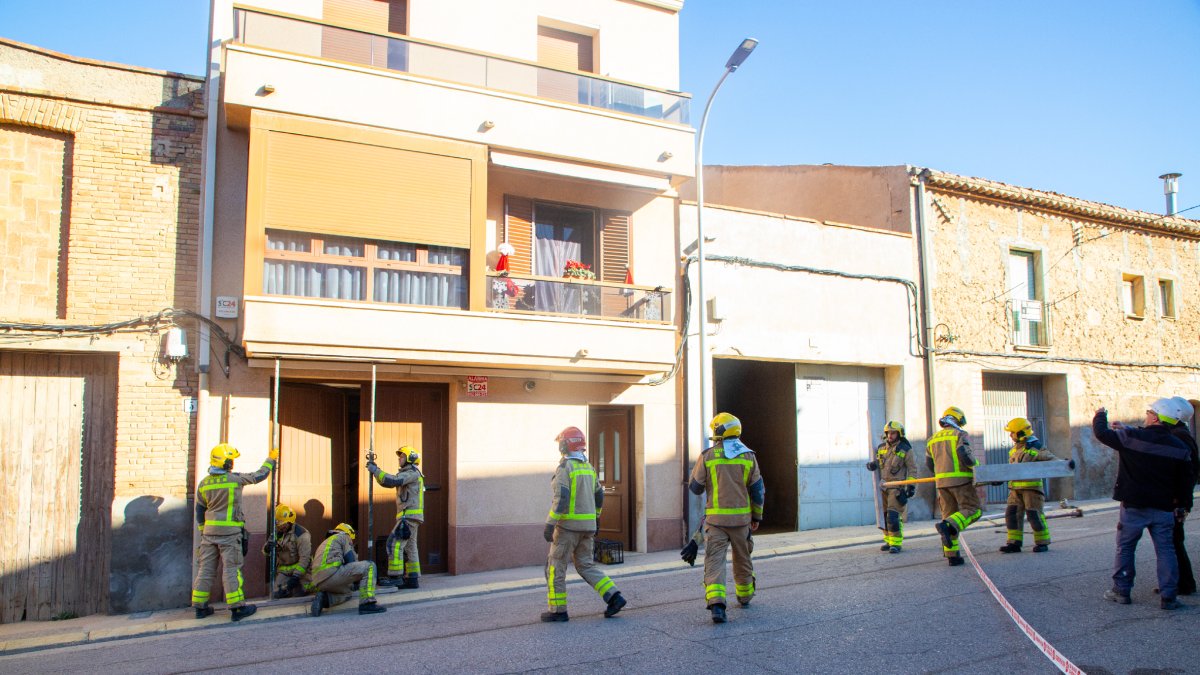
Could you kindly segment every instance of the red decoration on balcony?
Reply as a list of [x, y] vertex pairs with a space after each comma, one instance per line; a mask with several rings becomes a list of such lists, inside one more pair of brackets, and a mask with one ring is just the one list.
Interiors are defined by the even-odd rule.
[[596, 276], [590, 269], [591, 266], [575, 260], [567, 260], [565, 266], [563, 277], [566, 278], [595, 280]]
[[631, 268], [627, 267], [627, 272], [624, 283], [628, 285], [634, 285], [634, 280], [633, 280]]

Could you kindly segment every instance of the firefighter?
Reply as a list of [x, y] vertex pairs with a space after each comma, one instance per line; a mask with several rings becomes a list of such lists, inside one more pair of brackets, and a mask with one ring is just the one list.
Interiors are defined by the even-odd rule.
[[971, 452], [968, 435], [963, 429], [967, 422], [965, 415], [961, 409], [952, 406], [946, 409], [939, 421], [942, 428], [927, 441], [926, 465], [934, 474], [940, 508], [943, 520], [934, 525], [942, 539], [943, 552], [950, 567], [964, 564], [958, 541], [959, 534], [982, 516], [980, 500], [973, 483], [974, 474], [973, 468], [977, 463]]
[[736, 598], [741, 606], [748, 606], [755, 593], [755, 577], [751, 555], [753, 548], [751, 533], [757, 530], [762, 519], [765, 499], [765, 488], [755, 453], [740, 441], [742, 426], [737, 417], [723, 411], [715, 416], [709, 424], [714, 445], [706, 450], [697, 461], [691, 475], [688, 489], [696, 495], [707, 494], [705, 513], [705, 550], [704, 581], [706, 605], [714, 623], [724, 623], [726, 619], [726, 550], [731, 549]]
[[423, 506], [425, 487], [422, 473], [419, 467], [420, 460], [418, 451], [410, 446], [403, 446], [397, 452], [400, 468], [396, 475], [388, 474], [373, 462], [368, 462], [367, 469], [382, 487], [396, 487], [396, 523], [386, 542], [388, 561], [387, 576], [379, 581], [380, 586], [396, 586], [408, 589], [419, 589], [420, 566], [417, 541], [417, 531], [423, 520]]
[[316, 594], [311, 605], [311, 615], [319, 617], [324, 609], [344, 603], [352, 597], [353, 585], [357, 582], [360, 601], [358, 607], [358, 614], [372, 614], [385, 612], [386, 608], [378, 605], [375, 595], [377, 573], [375, 563], [367, 561], [357, 561], [353, 543], [356, 535], [354, 528], [348, 524], [342, 523], [327, 532], [329, 536], [321, 543], [313, 557], [311, 573]]
[[568, 561], [573, 560], [577, 572], [601, 597], [607, 604], [604, 615], [607, 619], [615, 616], [627, 603], [611, 579], [597, 568], [593, 559], [594, 540], [603, 503], [603, 489], [586, 457], [586, 440], [582, 431], [574, 426], [563, 429], [555, 439], [562, 457], [551, 482], [552, 494], [550, 511], [544, 529], [544, 538], [550, 545], [546, 570], [549, 609], [540, 616], [543, 622], [568, 622], [565, 573]]
[[[1027, 480], [1014, 480], [1009, 482], [1009, 492], [1005, 516], [1007, 531], [1007, 543], [998, 550], [1003, 553], [1020, 553], [1023, 543], [1023, 531], [1022, 514], [1027, 518], [1034, 533], [1034, 552], [1046, 552], [1050, 543], [1050, 534], [1044, 512], [1043, 480], [1039, 479]], [[1041, 440], [1034, 435], [1030, 422], [1024, 418], [1013, 418], [1004, 427], [1009, 434], [1015, 446], [1009, 451], [1009, 463], [1020, 463], [1055, 460], [1055, 456], [1045, 449]]]
[[[884, 429], [883, 442], [876, 448], [876, 457], [866, 464], [867, 471], [879, 471], [883, 481], [899, 481], [915, 477], [917, 470], [910, 443], [905, 437], [904, 425], [896, 421], [888, 421]], [[880, 488], [885, 515], [884, 542], [879, 550], [895, 554], [901, 552], [903, 543], [903, 527], [902, 523], [906, 516], [906, 503], [915, 493], [915, 485], [888, 488]]]
[[[311, 535], [308, 531], [296, 523], [296, 512], [286, 505], [280, 504], [275, 508], [276, 532], [275, 548], [277, 565], [274, 586], [273, 598], [300, 597], [310, 592], [312, 587], [309, 569], [312, 557]], [[269, 556], [271, 544], [269, 540], [262, 548], [264, 556]]]
[[245, 603], [242, 569], [248, 541], [242, 509], [242, 489], [244, 485], [256, 484], [268, 478], [275, 467], [279, 454], [278, 449], [272, 449], [263, 465], [254, 473], [236, 473], [232, 471], [233, 463], [241, 454], [230, 444], [220, 443], [211, 450], [208, 474], [197, 486], [195, 516], [202, 536], [196, 553], [197, 569], [192, 591], [192, 601], [197, 619], [202, 619], [215, 612], [209, 605], [210, 591], [219, 557], [222, 563], [222, 579], [226, 602], [230, 608], [232, 621], [238, 621], [255, 613], [257, 606]]

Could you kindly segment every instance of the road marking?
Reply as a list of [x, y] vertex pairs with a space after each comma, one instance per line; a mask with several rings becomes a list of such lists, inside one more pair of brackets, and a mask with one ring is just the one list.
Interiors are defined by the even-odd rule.
[[959, 542], [962, 549], [985, 585], [994, 597], [1018, 627], [1051, 662], [1063, 673], [1070, 675], [1086, 675], [1086, 673], [1057, 650], [1036, 631], [1011, 605], [982, 569], [973, 555], [965, 539], [960, 535]]

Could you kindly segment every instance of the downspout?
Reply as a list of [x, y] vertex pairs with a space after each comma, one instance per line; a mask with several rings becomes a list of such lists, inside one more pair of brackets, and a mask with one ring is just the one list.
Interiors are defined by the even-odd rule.
[[921, 307], [923, 319], [923, 337], [924, 347], [922, 351], [924, 364], [926, 409], [926, 438], [931, 437], [937, 428], [935, 402], [935, 381], [932, 304], [930, 299], [929, 270], [929, 254], [926, 227], [928, 220], [926, 205], [925, 183], [929, 173], [928, 169], [923, 169], [916, 174], [915, 191], [916, 208], [914, 212], [916, 217], [915, 228], [917, 236]]

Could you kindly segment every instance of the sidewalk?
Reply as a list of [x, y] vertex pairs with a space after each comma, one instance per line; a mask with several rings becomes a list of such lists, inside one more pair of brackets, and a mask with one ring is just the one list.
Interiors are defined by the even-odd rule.
[[[178, 632], [230, 626], [228, 614], [220, 611], [212, 617], [196, 621], [191, 607], [121, 615], [97, 615], [56, 622], [28, 622], [0, 625], [0, 655], [43, 649]], [[500, 592], [542, 588], [545, 584], [542, 565], [453, 576], [439, 575], [423, 577], [423, 589], [399, 591], [382, 589], [377, 600], [382, 604], [391, 607], [451, 598], [463, 598]], [[881, 541], [880, 532], [874, 525], [760, 535], [755, 536], [755, 560], [868, 544], [875, 545]], [[614, 580], [687, 568], [674, 549], [650, 553], [625, 553], [625, 563], [603, 568]], [[304, 617], [308, 615], [310, 598], [278, 600], [255, 599], [258, 611], [238, 625]], [[905, 539], [937, 537], [932, 519], [905, 526]], [[1118, 504], [1107, 498], [1071, 504], [1087, 513], [1117, 509]], [[336, 613], [357, 611], [354, 600], [326, 612]], [[985, 513], [987, 519], [1003, 518], [1002, 510]], [[702, 549], [696, 566], [702, 566]], [[570, 584], [584, 583], [576, 577]], [[1047, 511], [1052, 513], [1058, 510], [1056, 506]]]

